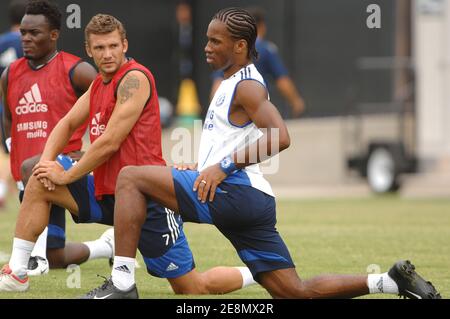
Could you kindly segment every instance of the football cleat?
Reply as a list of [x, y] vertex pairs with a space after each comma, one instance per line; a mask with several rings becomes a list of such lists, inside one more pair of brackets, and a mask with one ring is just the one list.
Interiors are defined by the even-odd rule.
[[414, 299], [441, 299], [441, 295], [435, 288], [432, 283], [423, 279], [420, 275], [416, 273], [414, 265], [408, 260], [404, 261], [399, 261], [389, 270], [388, 274], [396, 283], [398, 287], [399, 291], [399, 296]]
[[37, 276], [44, 275], [48, 274], [49, 270], [49, 264], [47, 259], [40, 256], [31, 256], [29, 260], [28, 265], [27, 275], [30, 276]]
[[126, 291], [123, 291], [115, 287], [112, 281], [112, 278], [106, 279], [105, 277], [105, 283], [100, 286], [92, 290], [85, 295], [79, 299], [139, 299], [138, 293], [135, 283], [131, 288]]
[[0, 292], [23, 292], [29, 289], [29, 281], [27, 276], [24, 278], [20, 278], [14, 274], [12, 272], [7, 263], [0, 271]]

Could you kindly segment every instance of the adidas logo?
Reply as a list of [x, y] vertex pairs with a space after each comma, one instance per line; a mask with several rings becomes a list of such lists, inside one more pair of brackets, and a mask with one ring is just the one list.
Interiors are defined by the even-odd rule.
[[124, 272], [129, 274], [131, 273], [129, 269], [126, 265], [121, 265], [123, 266], [119, 266], [115, 268], [115, 270]]
[[31, 86], [31, 90], [25, 93], [23, 98], [21, 98], [19, 102], [19, 106], [17, 106], [15, 110], [17, 115], [21, 115], [31, 113], [48, 112], [48, 104], [42, 103], [42, 99], [40, 91], [37, 83]]
[[378, 281], [376, 285], [377, 285], [378, 290], [382, 293], [384, 293], [383, 284], [383, 277], [380, 277], [380, 280]]
[[96, 136], [102, 135], [106, 128], [106, 125], [102, 124], [100, 126], [99, 121], [100, 123], [100, 117], [101, 113], [99, 112], [95, 114], [95, 115], [92, 119], [90, 127], [90, 134]]
[[171, 262], [167, 268], [166, 267], [166, 271], [173, 271], [178, 269], [179, 267], [173, 263]]

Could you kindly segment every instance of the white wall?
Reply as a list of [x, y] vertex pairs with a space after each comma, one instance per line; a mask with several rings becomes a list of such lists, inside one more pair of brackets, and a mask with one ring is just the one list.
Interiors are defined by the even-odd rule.
[[[434, 170], [436, 165], [450, 158], [450, 64], [450, 1], [423, 1], [417, 0], [413, 10], [413, 26], [414, 30], [413, 41], [413, 46], [416, 70], [417, 131], [418, 137], [418, 154], [425, 169]], [[431, 13], [424, 12], [420, 6], [427, 2], [437, 4], [436, 11]]]

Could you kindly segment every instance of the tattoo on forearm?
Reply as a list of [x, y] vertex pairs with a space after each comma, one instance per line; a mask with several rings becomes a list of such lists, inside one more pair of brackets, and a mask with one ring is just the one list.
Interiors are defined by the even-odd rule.
[[134, 75], [128, 75], [123, 84], [120, 85], [119, 92], [120, 99], [119, 102], [121, 104], [125, 103], [129, 98], [133, 96], [133, 92], [130, 92], [131, 89], [139, 89], [140, 85], [140, 82], [138, 78]]

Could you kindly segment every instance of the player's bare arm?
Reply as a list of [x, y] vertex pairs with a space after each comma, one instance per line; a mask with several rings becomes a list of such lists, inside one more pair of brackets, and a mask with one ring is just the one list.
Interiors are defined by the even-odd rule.
[[282, 94], [288, 101], [291, 107], [293, 112], [293, 116], [297, 117], [303, 113], [305, 108], [305, 103], [303, 99], [300, 95], [295, 86], [295, 85], [289, 76], [280, 76], [276, 81], [276, 85], [278, 89]]
[[75, 67], [73, 72], [72, 81], [74, 88], [82, 93], [85, 93], [89, 88], [91, 84], [96, 77], [97, 76], [97, 72], [94, 67], [90, 64], [86, 62], [81, 62]]
[[36, 167], [34, 173], [38, 178], [47, 178], [57, 185], [65, 185], [74, 181], [87, 174], [110, 158], [119, 148], [137, 121], [150, 95], [150, 84], [146, 76], [141, 71], [130, 71], [121, 82], [117, 91], [117, 101], [113, 112], [104, 132], [89, 148], [78, 163], [69, 170], [54, 172], [58, 164], [53, 162], [41, 162]]
[[3, 114], [2, 118], [3, 124], [4, 129], [3, 136], [5, 140], [11, 137], [11, 127], [12, 119], [9, 107], [7, 101], [7, 78], [8, 68], [6, 68], [1, 75], [0, 81], [0, 85], [2, 93], [1, 96], [2, 96], [3, 108]]
[[[80, 97], [70, 111], [58, 123], [52, 131], [46, 143], [44, 150], [40, 159], [33, 169], [33, 175], [37, 175], [36, 171], [45, 167], [46, 171], [58, 176], [63, 173], [63, 169], [59, 163], [55, 161], [56, 156], [61, 153], [69, 141], [75, 130], [85, 122], [89, 115], [90, 89]], [[56, 185], [47, 178], [38, 176], [38, 178], [45, 187], [49, 190], [54, 190]]]
[[[238, 86], [234, 101], [234, 105], [242, 108], [249, 119], [259, 128], [265, 128], [264, 135], [258, 141], [235, 153], [232, 157], [238, 169], [264, 161], [284, 150], [290, 146], [290, 137], [286, 126], [276, 107], [267, 99], [267, 91], [261, 84], [255, 81], [243, 81]], [[278, 143], [274, 143], [270, 140], [274, 136], [278, 136]], [[258, 151], [263, 147], [267, 151], [263, 152]], [[274, 129], [277, 134], [271, 134]], [[252, 161], [249, 159], [256, 159], [256, 161]], [[245, 161], [240, 160], [245, 158]]]
[[[83, 94], [88, 90], [92, 83], [98, 75], [97, 70], [89, 63], [84, 61], [74, 66], [73, 74], [71, 78], [71, 82], [74, 89], [77, 95], [79, 96]], [[68, 155], [74, 160], [79, 161], [83, 153], [83, 152], [79, 151], [72, 152]]]
[[49, 161], [53, 161], [57, 155], [61, 153], [69, 141], [70, 138], [77, 128], [81, 126], [87, 119], [89, 115], [89, 110], [90, 90], [89, 90], [79, 98], [72, 108], [58, 123], [52, 131], [46, 143], [46, 145], [42, 154], [40, 162]]
[[[265, 128], [264, 135], [256, 142], [230, 155], [237, 169], [241, 168], [264, 161], [289, 147], [290, 140], [287, 128], [275, 106], [267, 99], [267, 91], [261, 84], [254, 81], [243, 81], [237, 86], [236, 93], [231, 108], [231, 113], [230, 117], [234, 124], [238, 125], [242, 125], [246, 123], [250, 120], [259, 128]], [[202, 171], [194, 183], [194, 191], [197, 191], [198, 199], [205, 203], [208, 198], [213, 202], [216, 188], [227, 176], [223, 171], [218, 163]], [[272, 136], [278, 136], [279, 139], [276, 144], [271, 141]], [[273, 130], [277, 130], [275, 134], [271, 134]], [[272, 149], [275, 144], [277, 149]], [[260, 152], [261, 148], [265, 152]], [[251, 161], [251, 159], [256, 159], [256, 161]]]

